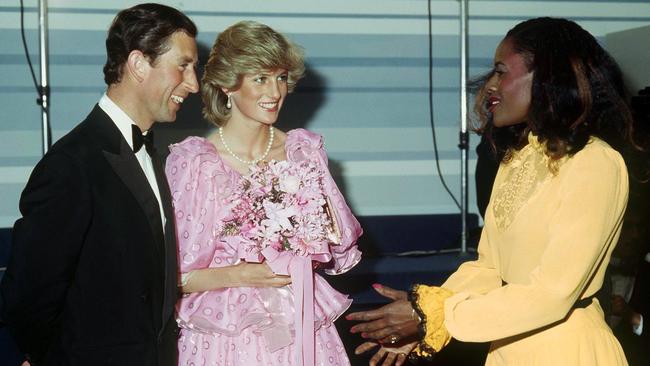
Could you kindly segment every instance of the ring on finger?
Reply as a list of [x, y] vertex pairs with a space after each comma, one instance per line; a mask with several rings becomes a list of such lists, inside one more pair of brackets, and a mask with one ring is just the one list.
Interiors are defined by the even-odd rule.
[[392, 344], [396, 344], [399, 340], [400, 339], [399, 336], [395, 335], [391, 335], [390, 337], [389, 335], [389, 343]]

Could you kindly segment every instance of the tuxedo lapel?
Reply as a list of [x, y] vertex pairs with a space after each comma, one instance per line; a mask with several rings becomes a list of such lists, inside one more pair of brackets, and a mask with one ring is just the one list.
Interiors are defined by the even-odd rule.
[[162, 304], [152, 304], [162, 317], [155, 322], [160, 324], [160, 334], [165, 328], [166, 322], [172, 315], [177, 297], [177, 252], [173, 209], [170, 191], [162, 166], [162, 161], [155, 152], [152, 157], [152, 162], [160, 195], [164, 215], [166, 220], [164, 233], [160, 212], [160, 206], [150, 184], [133, 151], [113, 122], [98, 106], [90, 115], [95, 116], [93, 129], [97, 131], [97, 136], [104, 136], [103, 140], [99, 143], [102, 148], [104, 157], [116, 174], [132, 194], [145, 214], [152, 233], [154, 254], [158, 260], [160, 273], [164, 279], [162, 299]]
[[161, 159], [157, 152], [152, 156], [152, 161], [156, 178], [163, 207], [164, 214], [167, 220], [173, 220], [173, 209], [171, 201], [170, 189], [167, 182], [166, 177], [164, 173], [162, 160]]
[[[121, 145], [120, 154], [114, 154], [104, 150], [104, 155], [112, 168], [126, 186], [131, 192], [145, 213], [151, 229], [154, 238], [158, 242], [163, 230], [158, 202], [146, 177], [133, 152], [126, 142]], [[155, 248], [158, 254], [161, 254], [162, 242]]]
[[114, 123], [97, 105], [88, 118], [89, 122], [93, 125], [94, 135], [97, 140], [105, 158], [113, 170], [131, 193], [145, 214], [155, 242], [154, 249], [156, 255], [162, 259], [164, 243], [162, 242], [163, 230], [158, 202], [150, 185], [132, 150]]

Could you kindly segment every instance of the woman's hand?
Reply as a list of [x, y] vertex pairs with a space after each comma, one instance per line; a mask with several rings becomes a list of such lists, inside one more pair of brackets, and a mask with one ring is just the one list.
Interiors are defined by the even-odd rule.
[[290, 276], [275, 274], [266, 263], [249, 263], [243, 261], [232, 267], [235, 275], [234, 285], [229, 287], [282, 287], [291, 283], [291, 280]]
[[181, 288], [184, 293], [200, 292], [235, 287], [282, 287], [291, 283], [291, 276], [279, 275], [275, 274], [266, 263], [249, 263], [243, 261], [235, 265], [223, 267], [201, 269], [192, 271], [186, 282]]
[[417, 344], [417, 340], [412, 342], [408, 342], [391, 346], [380, 345], [375, 342], [366, 342], [362, 344], [355, 349], [355, 354], [358, 355], [367, 352], [375, 347], [380, 346], [379, 348], [371, 358], [369, 362], [369, 366], [376, 366], [383, 360], [382, 366], [387, 366], [394, 365], [399, 366], [403, 365], [407, 358], [409, 353], [414, 349]]
[[404, 291], [399, 291], [380, 285], [373, 285], [376, 291], [383, 296], [393, 300], [393, 302], [374, 310], [352, 313], [345, 317], [349, 320], [357, 320], [362, 322], [351, 327], [351, 333], [360, 333], [363, 338], [376, 340], [383, 344], [392, 344], [399, 343], [400, 340], [417, 338], [420, 320], [407, 298], [407, 293]]

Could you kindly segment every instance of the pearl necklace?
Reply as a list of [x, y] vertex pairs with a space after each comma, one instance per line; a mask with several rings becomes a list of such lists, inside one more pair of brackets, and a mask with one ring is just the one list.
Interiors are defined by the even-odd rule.
[[263, 154], [259, 157], [255, 159], [251, 160], [242, 159], [233, 152], [226, 142], [223, 135], [223, 127], [219, 127], [218, 131], [220, 139], [224, 147], [229, 154], [238, 161], [244, 164], [249, 165], [255, 165], [266, 158], [270, 152], [274, 139], [274, 130], [272, 126], [269, 126], [269, 139], [265, 150]]

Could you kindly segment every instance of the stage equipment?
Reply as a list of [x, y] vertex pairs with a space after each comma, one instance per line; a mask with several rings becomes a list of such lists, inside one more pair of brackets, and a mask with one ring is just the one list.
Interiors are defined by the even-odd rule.
[[467, 226], [468, 206], [468, 159], [469, 139], [468, 124], [469, 120], [468, 113], [467, 81], [468, 67], [468, 24], [469, 20], [468, 9], [468, 0], [460, 0], [460, 100], [460, 120], [459, 147], [461, 151], [461, 167], [460, 171], [461, 187], [461, 197], [460, 201], [461, 205], [461, 241], [460, 254], [463, 255], [467, 254], [467, 246], [468, 230]]
[[40, 69], [40, 75], [39, 98], [36, 102], [41, 106], [42, 118], [42, 142], [43, 156], [51, 146], [51, 131], [49, 114], [50, 108], [49, 67], [48, 28], [48, 21], [47, 0], [39, 0], [39, 6], [38, 10], [39, 22]]

